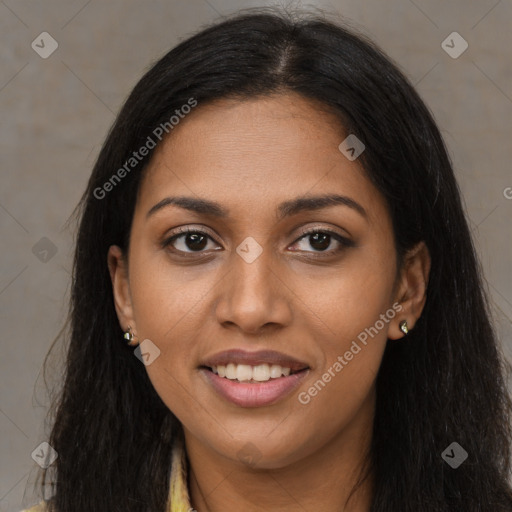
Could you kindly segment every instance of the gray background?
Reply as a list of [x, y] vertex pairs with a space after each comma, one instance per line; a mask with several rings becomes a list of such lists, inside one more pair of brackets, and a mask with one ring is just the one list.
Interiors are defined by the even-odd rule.
[[[74, 227], [64, 225], [82, 193], [104, 137], [124, 99], [145, 70], [176, 43], [218, 17], [242, 8], [272, 4], [259, 2], [223, 0], [155, 0], [151, 1], [115, 0], [54, 0], [48, 1], [0, 0], [0, 166], [1, 172], [0, 205], [1, 246], [0, 255], [0, 295], [2, 388], [0, 398], [0, 511], [16, 511], [39, 500], [31, 491], [38, 469], [30, 454], [48, 436], [43, 423], [48, 402], [41, 370], [44, 357], [63, 324], [68, 305]], [[316, 6], [336, 12], [369, 35], [401, 66], [435, 115], [451, 153], [493, 303], [496, 325], [508, 358], [512, 360], [511, 323], [512, 314], [511, 233], [512, 189], [510, 137], [512, 132], [512, 4], [510, 0], [452, 1], [391, 0], [385, 1], [336, 0], [314, 2]], [[30, 45], [45, 30], [58, 42], [58, 48], [48, 59], [42, 59]], [[455, 60], [440, 45], [455, 30], [470, 44], [467, 50]], [[52, 376], [59, 377], [62, 348], [53, 359]]]

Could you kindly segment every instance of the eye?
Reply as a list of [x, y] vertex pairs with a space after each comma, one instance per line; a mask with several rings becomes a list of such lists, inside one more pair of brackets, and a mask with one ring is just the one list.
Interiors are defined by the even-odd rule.
[[[324, 253], [328, 255], [336, 254], [345, 248], [356, 246], [353, 241], [331, 230], [317, 228], [304, 232], [294, 245], [303, 243], [303, 247], [297, 250], [303, 252]], [[220, 250], [208, 246], [210, 240], [214, 245], [218, 245], [208, 232], [192, 227], [180, 227], [175, 234], [165, 239], [161, 244], [163, 248], [172, 247], [172, 252], [185, 255], [196, 253], [200, 254], [209, 249]], [[338, 246], [334, 249], [328, 250], [334, 240]], [[307, 249], [307, 245], [314, 249], [312, 251]]]
[[162, 247], [165, 248], [172, 245], [173, 252], [182, 253], [199, 253], [208, 248], [208, 244], [209, 240], [215, 241], [207, 232], [197, 229], [189, 227], [181, 227], [176, 230], [178, 233], [171, 236], [162, 242]]
[[[333, 231], [329, 230], [319, 229], [318, 228], [305, 232], [294, 244], [303, 243], [303, 248], [298, 250], [309, 252], [320, 253], [326, 253], [330, 255], [337, 253], [348, 247], [352, 247], [355, 245], [353, 241]], [[334, 249], [328, 250], [332, 243], [333, 239], [335, 240], [338, 247]], [[308, 251], [307, 246], [308, 245], [314, 249], [313, 251]]]

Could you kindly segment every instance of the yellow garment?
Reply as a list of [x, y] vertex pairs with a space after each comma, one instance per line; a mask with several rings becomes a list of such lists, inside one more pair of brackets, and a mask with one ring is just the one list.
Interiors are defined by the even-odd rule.
[[[194, 511], [190, 504], [187, 482], [186, 459], [186, 453], [183, 443], [180, 441], [175, 443], [172, 452], [172, 459], [169, 496], [167, 512], [190, 512]], [[37, 505], [21, 512], [46, 512], [47, 510], [44, 500]]]

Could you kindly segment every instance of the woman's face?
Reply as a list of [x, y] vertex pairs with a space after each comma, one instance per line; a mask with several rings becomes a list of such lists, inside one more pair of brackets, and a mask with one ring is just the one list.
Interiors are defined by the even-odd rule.
[[[232, 460], [244, 460], [263, 468], [284, 466], [335, 444], [350, 450], [362, 436], [369, 436], [373, 416], [375, 381], [387, 339], [402, 337], [397, 324], [405, 318], [411, 326], [418, 314], [407, 306], [405, 282], [397, 271], [391, 219], [382, 196], [363, 173], [357, 159], [352, 162], [337, 148], [346, 136], [332, 118], [298, 95], [288, 94], [239, 102], [225, 100], [198, 107], [176, 127], [156, 150], [140, 188], [133, 220], [127, 275], [118, 248], [112, 247], [109, 256], [120, 326], [130, 325], [143, 343], [141, 351], [149, 353], [146, 369], [157, 393], [182, 423], [189, 443], [195, 443]], [[320, 201], [325, 196], [337, 196], [338, 200]], [[180, 206], [170, 198], [183, 198]]]

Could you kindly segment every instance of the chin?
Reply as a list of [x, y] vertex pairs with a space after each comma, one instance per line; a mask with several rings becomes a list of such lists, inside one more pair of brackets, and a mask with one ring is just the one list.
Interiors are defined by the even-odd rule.
[[240, 463], [249, 469], [260, 470], [276, 469], [283, 468], [298, 461], [309, 454], [309, 450], [305, 450], [308, 443], [303, 441], [292, 443], [294, 440], [298, 440], [298, 436], [288, 432], [286, 435], [270, 437], [259, 435], [250, 436], [248, 435], [234, 439], [230, 438], [222, 441], [221, 446], [214, 447], [216, 443], [209, 443], [211, 447], [227, 458]]

